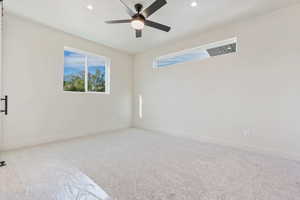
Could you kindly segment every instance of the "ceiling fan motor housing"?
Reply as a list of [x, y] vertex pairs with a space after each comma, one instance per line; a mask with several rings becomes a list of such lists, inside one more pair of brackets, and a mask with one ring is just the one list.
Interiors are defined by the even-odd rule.
[[139, 4], [135, 4], [135, 8], [138, 13], [140, 13], [142, 11], [143, 7], [143, 5], [138, 3]]
[[145, 22], [146, 18], [142, 15], [141, 14], [137, 14], [131, 18], [134, 20], [139, 20]]

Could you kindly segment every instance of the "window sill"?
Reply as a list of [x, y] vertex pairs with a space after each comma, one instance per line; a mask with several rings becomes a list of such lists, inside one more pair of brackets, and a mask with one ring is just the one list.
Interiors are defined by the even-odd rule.
[[110, 95], [110, 92], [81, 92], [67, 91], [63, 91], [63, 93], [70, 94], [86, 95], [90, 94], [103, 95]]

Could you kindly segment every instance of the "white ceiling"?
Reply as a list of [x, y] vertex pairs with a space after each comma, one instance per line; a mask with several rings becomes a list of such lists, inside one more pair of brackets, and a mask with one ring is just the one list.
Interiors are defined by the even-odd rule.
[[[131, 53], [141, 52], [170, 41], [203, 31], [209, 28], [239, 20], [241, 20], [258, 15], [299, 2], [299, 0], [198, 0], [199, 4], [198, 7], [193, 8], [189, 6], [190, 0], [167, 0], [168, 4], [162, 8], [156, 13], [150, 17], [150, 19], [171, 26], [172, 30], [168, 33], [163, 32], [146, 27], [143, 33], [143, 37], [137, 40], [134, 33], [129, 24], [108, 25], [103, 21], [115, 19], [125, 19], [129, 18], [122, 5], [118, 0], [5, 0], [5, 7], [6, 10], [15, 14], [29, 18], [33, 20], [78, 36], [118, 49]], [[155, 0], [123, 0], [133, 8], [134, 3], [141, 2], [146, 6], [151, 4]], [[94, 11], [89, 11], [86, 6], [91, 3], [94, 7]]]

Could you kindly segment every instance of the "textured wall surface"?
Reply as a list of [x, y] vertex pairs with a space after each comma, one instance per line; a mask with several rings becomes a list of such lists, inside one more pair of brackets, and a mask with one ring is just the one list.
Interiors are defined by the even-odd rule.
[[[300, 26], [297, 25], [300, 19], [300, 4], [279, 10], [270, 14], [205, 33], [199, 34], [147, 52], [137, 55], [135, 59], [134, 76], [134, 88], [135, 92], [134, 99], [134, 126], [138, 127], [206, 141], [231, 145], [270, 153], [300, 160], [300, 122], [298, 116], [300, 112], [299, 102], [300, 98], [299, 60], [300, 44]], [[190, 62], [158, 70], [152, 68], [153, 59], [159, 56], [186, 49], [230, 38], [237, 37], [238, 41], [238, 53], [224, 56], [215, 57], [207, 60]], [[143, 97], [143, 119], [139, 119], [138, 110], [138, 97], [141, 93]]]
[[[3, 56], [4, 64], [3, 76], [4, 94], [9, 95], [9, 115], [4, 118], [4, 134], [4, 139], [2, 148], [9, 149], [18, 147], [38, 144], [51, 141], [64, 139], [116, 129], [127, 128], [131, 126], [132, 106], [132, 56], [126, 54], [115, 50], [44, 26], [10, 14], [6, 14], [4, 20], [4, 42], [3, 46], [4, 52]], [[111, 59], [111, 91], [110, 95], [98, 94], [83, 94], [64, 92], [63, 87], [64, 55], [64, 48], [65, 46], [105, 56]]]

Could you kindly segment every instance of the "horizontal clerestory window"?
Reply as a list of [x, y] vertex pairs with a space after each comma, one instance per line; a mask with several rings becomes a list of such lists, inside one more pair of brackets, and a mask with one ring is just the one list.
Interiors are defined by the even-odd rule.
[[160, 68], [167, 67], [178, 64], [197, 60], [202, 60], [207, 59], [213, 57], [229, 54], [236, 53], [237, 51], [237, 41], [236, 37], [231, 39], [222, 41], [209, 44], [185, 50], [162, 56], [159, 57], [154, 60], [153, 65], [154, 68]]

